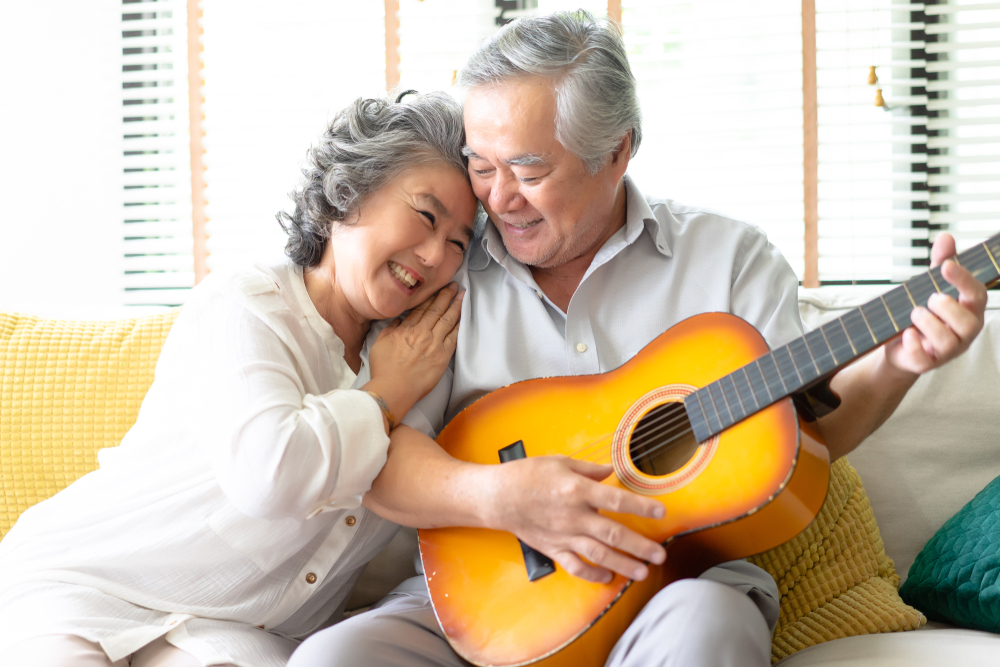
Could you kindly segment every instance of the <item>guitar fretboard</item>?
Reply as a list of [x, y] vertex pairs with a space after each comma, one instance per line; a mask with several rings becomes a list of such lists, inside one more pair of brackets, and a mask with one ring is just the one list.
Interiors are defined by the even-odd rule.
[[[910, 315], [914, 308], [926, 305], [931, 295], [937, 291], [957, 298], [957, 290], [941, 276], [940, 268], [936, 267], [905, 282], [879, 297], [818, 328], [782, 347], [776, 349], [747, 365], [692, 393], [684, 401], [687, 414], [697, 441], [703, 442], [765, 407], [805, 389], [828, 377], [841, 368], [896, 335], [911, 324]], [[1000, 233], [959, 255], [954, 259], [982, 283], [989, 284], [1000, 278]]]

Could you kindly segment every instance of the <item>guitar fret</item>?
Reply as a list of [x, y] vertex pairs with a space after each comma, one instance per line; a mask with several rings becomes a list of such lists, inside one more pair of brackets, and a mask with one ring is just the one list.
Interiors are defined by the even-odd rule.
[[[719, 412], [721, 424], [724, 428], [729, 425], [735, 423], [735, 419], [722, 390], [718, 382], [713, 382], [706, 387], [709, 391], [709, 396]], [[728, 414], [728, 422], [721, 419], [723, 416], [719, 407], [720, 403], [725, 406]]]
[[796, 367], [794, 360], [788, 347], [784, 346], [773, 351], [771, 355], [774, 359], [777, 365], [787, 392], [793, 391], [804, 383]]
[[784, 346], [788, 349], [802, 384], [806, 384], [813, 379], [819, 376], [819, 370], [814, 361], [803, 338], [799, 338]]
[[752, 386], [746, 366], [740, 368], [740, 372], [734, 374], [734, 382], [743, 382], [746, 389], [740, 388], [740, 393], [752, 398], [754, 403], [753, 412], [759, 410], [762, 406], [757, 398]]
[[[941, 271], [941, 267], [939, 266], [928, 272], [931, 278], [939, 292], [955, 298], [957, 298], [959, 293], [957, 289], [950, 283], [945, 280]], [[940, 284], [938, 280], [936, 280], [940, 278]], [[938, 286], [943, 284], [943, 287]], [[937, 278], [935, 279], [935, 273]]]
[[993, 265], [999, 276], [1000, 274], [1000, 265], [998, 265], [997, 261], [993, 254], [990, 250], [985, 241], [982, 245]]
[[978, 281], [984, 283], [988, 283], [995, 279], [1000, 272], [990, 257], [985, 244], [981, 244], [971, 248], [963, 253], [965, 260], [963, 264]]
[[935, 279], [933, 274], [931, 271], [927, 271], [926, 274], [930, 279], [935, 289], [939, 293], [941, 293], [941, 289], [938, 284], [937, 280]]
[[[755, 395], [755, 400], [762, 387], [768, 398], [767, 404], [773, 403], [774, 399], [773, 394], [768, 386], [762, 369], [757, 359], [752, 364], [744, 367], [744, 370], [747, 375]], [[752, 376], [750, 374], [750, 368], [752, 365], [754, 372]]]
[[937, 291], [928, 273], [922, 273], [903, 284], [908, 285], [908, 290], [918, 306], [926, 306], [928, 300], [931, 294]]
[[838, 365], [833, 356], [827, 340], [821, 329], [811, 331], [803, 337], [812, 360], [817, 370], [818, 375], [823, 375], [832, 370]]
[[857, 310], [860, 314], [868, 331], [871, 336], [873, 343], [877, 345], [879, 341], [875, 334], [874, 330], [869, 322], [867, 317], [862, 308], [858, 308]]
[[852, 340], [844, 322], [842, 317], [836, 321], [840, 324], [845, 336], [845, 337], [851, 348], [854, 356], [858, 356], [858, 352]]
[[845, 314], [840, 320], [844, 327], [856, 355], [866, 352], [875, 346], [875, 342], [874, 335], [867, 323], [864, 319], [859, 309], [855, 309]]
[[912, 309], [912, 305], [903, 286], [900, 286], [883, 295], [883, 300], [898, 330], [901, 331], [911, 325], [910, 316]]
[[[788, 390], [782, 377], [772, 353], [758, 359], [756, 363], [760, 369], [765, 380], [765, 384], [772, 402], [775, 400], [775, 396], [780, 395], [786, 395]], [[770, 365], [773, 369], [770, 375], [768, 373], [762, 360], [770, 362]], [[774, 384], [771, 377], [776, 377], [780, 386], [772, 390], [771, 386]]]
[[898, 333], [900, 330], [886, 301], [884, 296], [880, 295], [880, 299], [884, 308], [888, 314], [894, 329]]
[[891, 315], [883, 302], [880, 298], [863, 305], [860, 309], [873, 334], [876, 339], [876, 343], [880, 343], [890, 338], [898, 332], [894, 324], [891, 320]]
[[821, 333], [827, 348], [835, 366], [840, 364], [839, 360], [835, 354], [834, 350], [826, 333], [823, 326], [820, 326], [817, 330]]
[[[746, 417], [748, 413], [743, 405], [741, 398], [730, 373], [730, 375], [722, 377], [718, 382], [722, 388], [724, 397], [727, 399], [727, 406], [730, 406], [734, 417], [734, 421], [738, 421]], [[732, 387], [732, 391], [727, 391], [726, 379]], [[739, 409], [740, 413], [738, 418], [733, 409]]]
[[[702, 411], [705, 416], [709, 431], [714, 433], [722, 430], [721, 418], [720, 420], [713, 404], [713, 413], [709, 413], [702, 399], [702, 390], [695, 391], [695, 393]], [[711, 416], [715, 416], [715, 420], [718, 427], [712, 425]]]
[[917, 304], [912, 295], [905, 281], [902, 285], [913, 307], [913, 308], [917, 308]]
[[842, 322], [838, 319], [821, 326], [820, 328], [826, 336], [832, 350], [839, 364], [846, 363], [857, 355], [848, 337]]

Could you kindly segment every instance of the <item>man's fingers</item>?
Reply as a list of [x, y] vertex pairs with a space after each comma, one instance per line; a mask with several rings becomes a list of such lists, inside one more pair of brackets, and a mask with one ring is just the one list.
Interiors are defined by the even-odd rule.
[[572, 551], [564, 550], [555, 552], [550, 555], [554, 561], [570, 574], [590, 582], [599, 583], [609, 583], [613, 575], [609, 570], [586, 563]]
[[579, 474], [598, 482], [603, 480], [613, 473], [613, 467], [609, 464], [599, 464], [584, 460], [569, 458], [569, 465], [570, 469]]
[[579, 536], [573, 540], [572, 547], [577, 554], [597, 567], [617, 573], [627, 578], [639, 581], [644, 580], [648, 575], [648, 568], [644, 563], [618, 551], [597, 540], [584, 536]]
[[956, 247], [954, 239], [950, 234], [944, 233], [939, 235], [932, 245], [931, 258], [931, 268], [939, 266], [947, 259], [956, 255]]
[[973, 313], [981, 320], [984, 312], [987, 299], [987, 291], [985, 286], [979, 281], [966, 269], [953, 261], [945, 261], [941, 268], [942, 276], [951, 284], [959, 290], [958, 303]]
[[[666, 556], [666, 551], [662, 545], [645, 537], [610, 518], [599, 515], [595, 515], [588, 520], [586, 531], [588, 535], [605, 545], [642, 561], [647, 561], [659, 564], [664, 563]], [[586, 557], [599, 565], [605, 566], [632, 578], [636, 577], [613, 566], [610, 561], [594, 559], [600, 558], [601, 554], [581, 553]]]
[[655, 499], [642, 496], [623, 489], [601, 484], [595, 485], [590, 494], [589, 502], [595, 509], [618, 513], [625, 513], [647, 518], [660, 519], [665, 516], [665, 508], [663, 504]]
[[955, 333], [929, 309], [920, 307], [911, 312], [911, 320], [923, 338], [930, 342], [934, 352], [931, 356], [938, 357], [940, 352], [950, 350], [952, 346], [958, 344], [958, 339]]

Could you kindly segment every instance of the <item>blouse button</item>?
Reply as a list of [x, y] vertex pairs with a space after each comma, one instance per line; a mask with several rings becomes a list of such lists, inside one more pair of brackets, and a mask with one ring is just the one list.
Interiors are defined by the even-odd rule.
[[356, 524], [356, 519], [353, 515], [345, 517], [345, 522], [347, 526], [352, 527]]
[[313, 573], [308, 573], [305, 578], [306, 582], [309, 584], [314, 584], [317, 580], [317, 576]]
[[576, 345], [576, 350], [581, 353], [585, 353], [587, 349], [587, 345], [581, 342]]

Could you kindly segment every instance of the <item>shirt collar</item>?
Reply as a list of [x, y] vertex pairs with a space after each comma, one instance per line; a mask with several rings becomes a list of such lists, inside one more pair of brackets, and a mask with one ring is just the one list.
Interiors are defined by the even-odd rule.
[[[622, 247], [632, 244], [644, 229], [648, 231], [658, 251], [666, 257], [672, 256], [666, 225], [657, 218], [632, 178], [627, 173], [624, 177], [627, 199], [626, 209], [625, 242]], [[500, 234], [491, 220], [487, 220], [481, 242], [473, 246], [468, 262], [469, 270], [481, 270], [487, 267], [491, 259], [502, 266], [508, 255]]]

